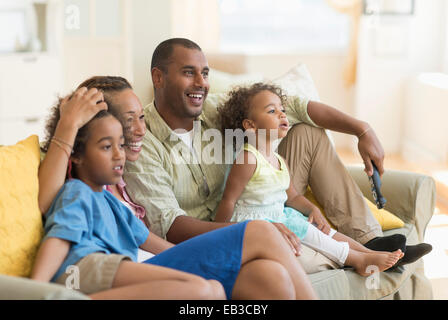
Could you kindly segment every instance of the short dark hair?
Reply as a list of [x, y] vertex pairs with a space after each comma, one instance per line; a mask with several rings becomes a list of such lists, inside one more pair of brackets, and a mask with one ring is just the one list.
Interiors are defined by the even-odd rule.
[[199, 45], [192, 41], [188, 39], [184, 38], [171, 38], [160, 43], [156, 48], [152, 56], [151, 65], [151, 70], [156, 67], [166, 73], [167, 71], [167, 66], [174, 50], [174, 46], [180, 46], [185, 48], [198, 50], [202, 51]]

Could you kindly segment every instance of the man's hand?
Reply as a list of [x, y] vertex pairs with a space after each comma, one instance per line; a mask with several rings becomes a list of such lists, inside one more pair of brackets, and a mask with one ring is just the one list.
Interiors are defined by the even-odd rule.
[[330, 226], [327, 221], [324, 217], [321, 212], [318, 208], [314, 208], [311, 212], [308, 217], [308, 222], [316, 226], [319, 230], [328, 235], [330, 232], [331, 227]]
[[384, 172], [383, 162], [384, 160], [384, 151], [381, 144], [372, 128], [368, 128], [366, 132], [361, 134], [359, 138], [358, 145], [358, 149], [362, 158], [364, 162], [365, 167], [365, 171], [369, 177], [373, 175], [373, 167], [371, 161], [374, 162], [381, 177]]
[[284, 224], [280, 223], [272, 222], [272, 223], [280, 232], [290, 246], [292, 250], [296, 256], [300, 256], [301, 252], [301, 244], [300, 240], [297, 235], [287, 228]]

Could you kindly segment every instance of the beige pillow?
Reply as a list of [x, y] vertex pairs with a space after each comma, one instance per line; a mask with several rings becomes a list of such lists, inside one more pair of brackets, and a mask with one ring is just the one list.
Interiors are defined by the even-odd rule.
[[319, 97], [318, 92], [310, 74], [305, 64], [301, 63], [291, 69], [281, 76], [272, 80], [273, 83], [279, 86], [284, 90], [287, 95], [294, 96], [294, 95], [299, 96], [306, 97], [311, 100], [320, 101]]
[[[272, 80], [273, 83], [281, 87], [288, 96], [294, 96], [305, 97], [311, 100], [316, 101], [320, 101], [317, 89], [307, 68], [305, 64], [301, 63], [291, 69], [281, 76]], [[326, 133], [333, 146], [335, 145], [333, 136], [329, 130], [325, 130]]]
[[230, 91], [234, 87], [241, 85], [249, 85], [257, 82], [261, 82], [264, 80], [262, 74], [258, 73], [232, 74], [211, 68], [209, 74], [209, 82], [210, 86], [209, 93], [224, 93]]

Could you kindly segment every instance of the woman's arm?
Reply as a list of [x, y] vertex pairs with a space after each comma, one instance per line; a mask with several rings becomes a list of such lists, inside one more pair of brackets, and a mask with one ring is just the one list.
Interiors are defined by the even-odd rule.
[[226, 184], [222, 199], [218, 206], [215, 218], [215, 222], [229, 222], [233, 214], [235, 203], [241, 195], [244, 189], [256, 170], [256, 159], [254, 155], [248, 151], [244, 150], [236, 159], [230, 171]]
[[47, 282], [51, 280], [51, 279], [60, 267], [67, 255], [69, 251], [70, 247], [70, 242], [62, 239], [56, 238], [48, 238], [43, 242], [38, 251], [31, 275], [30, 279]]
[[40, 164], [38, 176], [39, 178], [39, 191], [38, 200], [40, 210], [44, 215], [49, 208], [57, 193], [65, 181], [69, 158], [78, 130], [101, 110], [108, 109], [105, 102], [96, 103], [104, 100], [103, 94], [94, 88], [87, 90], [84, 86], [75, 92], [72, 97], [66, 97], [61, 101], [60, 110], [60, 118], [53, 136], [56, 138], [56, 142], [50, 144], [44, 159]]

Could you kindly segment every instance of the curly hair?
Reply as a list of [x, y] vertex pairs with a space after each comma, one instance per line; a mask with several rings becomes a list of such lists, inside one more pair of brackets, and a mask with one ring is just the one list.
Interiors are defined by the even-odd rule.
[[[221, 132], [224, 134], [226, 129], [230, 129], [235, 130], [240, 129], [244, 131], [243, 120], [248, 119], [250, 111], [250, 103], [252, 98], [259, 93], [263, 91], [269, 91], [276, 95], [280, 98], [282, 104], [286, 104], [286, 96], [280, 87], [273, 84], [259, 82], [249, 86], [239, 86], [234, 88], [230, 91], [228, 100], [222, 105], [218, 107], [219, 120]], [[245, 136], [245, 141], [247, 140]]]
[[[118, 107], [113, 100], [113, 94], [120, 92], [126, 89], [132, 89], [132, 87], [126, 79], [118, 76], [95, 76], [86, 80], [78, 86], [75, 91], [82, 87], [86, 87], [88, 89], [95, 88], [103, 92], [104, 100], [108, 107], [107, 112], [100, 112], [92, 119], [100, 118], [110, 114], [117, 118], [121, 122], [119, 115]], [[41, 151], [47, 152], [58, 123], [60, 119], [60, 106], [63, 98], [59, 97], [56, 105], [51, 108], [49, 117], [47, 119], [45, 127], [45, 139], [42, 144]], [[86, 125], [78, 131], [73, 150], [73, 155], [79, 155], [83, 153], [88, 131], [88, 125]]]

